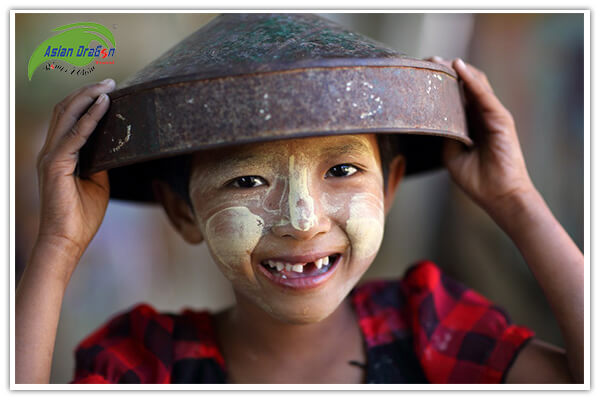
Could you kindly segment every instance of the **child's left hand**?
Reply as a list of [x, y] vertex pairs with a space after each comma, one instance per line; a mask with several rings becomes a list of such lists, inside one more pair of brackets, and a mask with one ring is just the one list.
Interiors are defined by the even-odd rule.
[[583, 383], [585, 374], [584, 355], [584, 256], [554, 216], [534, 186], [528, 174], [520, 147], [514, 122], [510, 113], [496, 97], [484, 73], [460, 60], [448, 61], [435, 57], [429, 60], [455, 69], [464, 86], [469, 132], [475, 147], [468, 149], [457, 141], [449, 140], [444, 144], [443, 161], [454, 181], [495, 220], [516, 245], [547, 298], [560, 327], [565, 346], [564, 350], [535, 338], [523, 349], [506, 375], [505, 383]]
[[455, 182], [477, 203], [489, 213], [496, 215], [514, 204], [513, 200], [536, 191], [528, 174], [519, 143], [513, 117], [497, 98], [485, 74], [474, 67], [465, 63], [458, 58], [451, 62], [433, 56], [430, 61], [437, 62], [455, 70], [459, 78], [464, 84], [466, 107], [470, 136], [474, 142], [474, 148], [468, 149], [459, 142], [450, 140], [446, 141], [443, 151], [443, 162]]

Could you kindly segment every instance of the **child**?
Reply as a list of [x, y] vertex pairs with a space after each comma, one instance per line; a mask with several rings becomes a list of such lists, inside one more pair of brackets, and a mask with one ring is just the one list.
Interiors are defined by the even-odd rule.
[[[74, 383], [312, 383], [505, 382], [510, 383], [583, 382], [583, 256], [555, 219], [529, 179], [511, 116], [495, 96], [484, 74], [460, 60], [431, 59], [455, 69], [465, 88], [469, 113], [477, 116], [481, 124], [471, 128], [476, 145], [471, 151], [449, 140], [444, 146], [444, 163], [456, 183], [499, 224], [519, 248], [548, 299], [562, 330], [566, 351], [532, 338], [532, 331], [511, 324], [504, 313], [477, 294], [445, 276], [430, 262], [417, 263], [400, 282], [376, 282], [354, 287], [374, 259], [383, 235], [384, 220], [406, 169], [404, 155], [383, 161], [375, 133], [282, 140], [225, 147], [193, 154], [187, 193], [175, 193], [168, 182], [155, 181], [155, 193], [177, 231], [190, 243], [207, 242], [216, 264], [234, 287], [236, 306], [215, 315], [189, 310], [179, 314], [160, 314], [146, 304], [118, 315], [79, 344]], [[71, 274], [102, 221], [110, 196], [106, 170], [83, 180], [74, 175], [79, 151], [109, 106], [108, 95], [116, 84], [110, 79], [74, 92], [57, 105], [38, 164], [42, 208], [39, 236], [16, 293], [16, 383], [47, 383], [62, 299]]]

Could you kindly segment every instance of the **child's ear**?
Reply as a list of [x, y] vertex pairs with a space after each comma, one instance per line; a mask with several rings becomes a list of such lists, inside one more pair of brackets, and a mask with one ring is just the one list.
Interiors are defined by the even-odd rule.
[[384, 201], [385, 215], [387, 215], [393, 203], [397, 189], [404, 176], [406, 165], [406, 158], [402, 155], [397, 155], [391, 162], [389, 168], [389, 172], [388, 176], [387, 187], [384, 196]]
[[179, 232], [186, 242], [193, 244], [197, 244], [203, 242], [203, 237], [202, 233], [197, 225], [197, 220], [191, 208], [185, 200], [171, 190], [170, 186], [165, 182], [156, 180], [152, 183], [155, 198], [161, 203], [168, 217], [175, 229]]

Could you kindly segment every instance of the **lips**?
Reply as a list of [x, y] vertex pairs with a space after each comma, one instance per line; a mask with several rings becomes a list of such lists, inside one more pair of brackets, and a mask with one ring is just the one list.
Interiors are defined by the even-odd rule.
[[321, 254], [291, 257], [281, 258], [272, 258], [263, 260], [260, 264], [259, 271], [276, 285], [292, 289], [308, 289], [316, 287], [324, 283], [334, 272], [342, 257], [340, 253]]

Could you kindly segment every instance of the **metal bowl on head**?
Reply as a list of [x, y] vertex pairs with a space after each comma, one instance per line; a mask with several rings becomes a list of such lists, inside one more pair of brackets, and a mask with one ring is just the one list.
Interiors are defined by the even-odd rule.
[[413, 58], [322, 18], [311, 14], [224, 14], [214, 19], [118, 86], [110, 95], [112, 105], [80, 153], [79, 174], [84, 177], [98, 171], [108, 169], [111, 183], [111, 197], [142, 201], [154, 201], [151, 187], [152, 173], [145, 166], [149, 161], [222, 146], [280, 139], [361, 133], [406, 134], [407, 175], [441, 166], [441, 144], [446, 137], [471, 146], [455, 71], [438, 64]]

